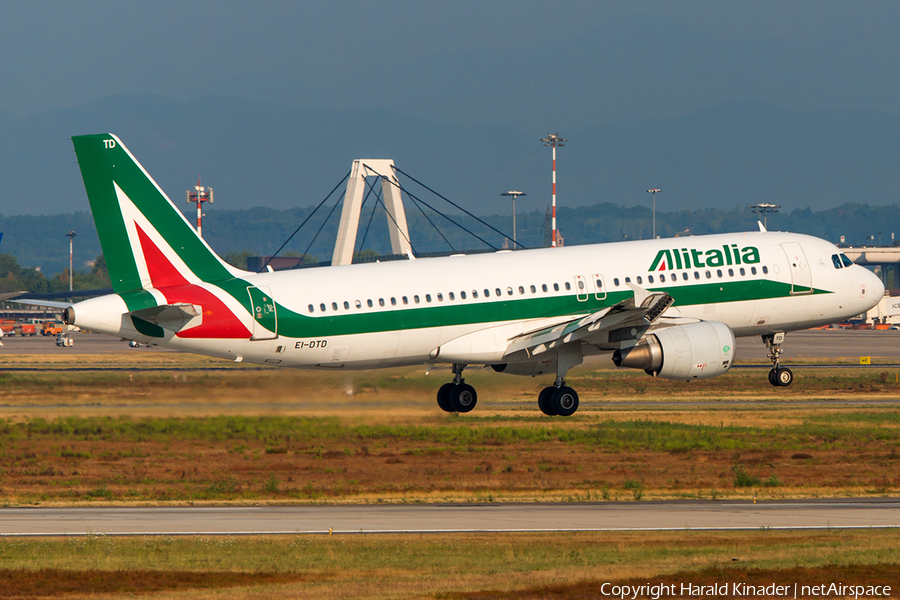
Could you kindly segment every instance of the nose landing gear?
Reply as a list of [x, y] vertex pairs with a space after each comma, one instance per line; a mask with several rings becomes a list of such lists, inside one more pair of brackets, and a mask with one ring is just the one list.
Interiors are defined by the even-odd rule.
[[783, 352], [781, 345], [784, 341], [785, 335], [784, 331], [779, 333], [762, 335], [762, 339], [768, 351], [768, 358], [772, 361], [774, 366], [767, 376], [770, 384], [776, 387], [785, 387], [790, 386], [793, 380], [793, 375], [791, 370], [785, 367], [780, 367], [780, 357]]

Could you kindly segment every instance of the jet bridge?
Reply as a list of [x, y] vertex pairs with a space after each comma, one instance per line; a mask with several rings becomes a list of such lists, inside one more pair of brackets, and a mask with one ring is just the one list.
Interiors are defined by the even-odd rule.
[[351, 172], [348, 178], [337, 238], [331, 265], [351, 265], [354, 252], [367, 177], [379, 177], [382, 188], [382, 200], [386, 209], [392, 252], [399, 255], [411, 255], [412, 250], [410, 245], [408, 227], [401, 195], [401, 188], [395, 172], [393, 159], [358, 159], [353, 161]]

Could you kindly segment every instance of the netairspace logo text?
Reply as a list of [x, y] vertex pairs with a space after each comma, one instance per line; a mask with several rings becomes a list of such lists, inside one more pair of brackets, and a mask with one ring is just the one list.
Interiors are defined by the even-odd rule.
[[842, 583], [825, 583], [818, 585], [781, 584], [755, 585], [743, 583], [717, 583], [709, 585], [698, 585], [687, 582], [668, 584], [646, 584], [637, 586], [619, 585], [604, 583], [601, 587], [601, 594], [605, 597], [633, 600], [640, 598], [649, 598], [653, 600], [670, 597], [682, 598], [719, 596], [733, 598], [755, 598], [759, 597], [776, 598], [826, 598], [830, 597], [843, 598], [879, 598], [891, 596], [891, 587], [874, 585], [850, 585]]

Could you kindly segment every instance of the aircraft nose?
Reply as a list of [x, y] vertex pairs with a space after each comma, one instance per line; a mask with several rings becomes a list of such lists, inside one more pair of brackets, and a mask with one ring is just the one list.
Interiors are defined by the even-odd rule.
[[880, 277], [865, 268], [865, 276], [861, 282], [860, 293], [860, 298], [869, 300], [876, 304], [884, 295], [885, 287]]

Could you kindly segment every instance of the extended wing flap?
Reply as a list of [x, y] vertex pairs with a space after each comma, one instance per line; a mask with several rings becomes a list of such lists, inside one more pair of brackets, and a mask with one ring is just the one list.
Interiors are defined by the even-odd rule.
[[539, 355], [570, 342], [581, 341], [611, 350], [634, 345], [644, 333], [673, 303], [672, 297], [664, 292], [650, 292], [636, 286], [631, 286], [635, 292], [634, 296], [603, 310], [550, 327], [526, 333], [513, 339], [507, 349], [505, 357], [524, 351], [529, 357]]

